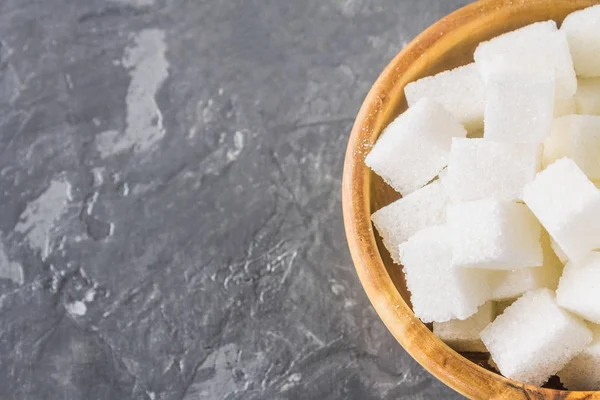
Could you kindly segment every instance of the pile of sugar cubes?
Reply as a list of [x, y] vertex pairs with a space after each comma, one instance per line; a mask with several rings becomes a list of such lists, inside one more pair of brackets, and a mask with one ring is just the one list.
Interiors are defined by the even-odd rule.
[[535, 385], [543, 385], [555, 374], [569, 390], [600, 390], [600, 251], [600, 139], [600, 5], [570, 14], [559, 29], [554, 21], [535, 23], [480, 44], [474, 53], [474, 63], [408, 84], [404, 90], [410, 108], [388, 126], [364, 162], [404, 197], [372, 214], [372, 220], [394, 262], [403, 266], [414, 312], [424, 323], [433, 323], [433, 333], [459, 352], [488, 352], [500, 372], [508, 378]]

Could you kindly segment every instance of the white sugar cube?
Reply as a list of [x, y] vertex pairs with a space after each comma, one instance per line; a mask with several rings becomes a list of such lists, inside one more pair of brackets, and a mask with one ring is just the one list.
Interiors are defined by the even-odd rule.
[[589, 77], [600, 76], [600, 5], [574, 12], [565, 18], [560, 30], [565, 32], [567, 37], [574, 65], [577, 75]]
[[372, 215], [372, 220], [383, 240], [384, 244], [395, 262], [399, 263], [398, 245], [404, 242], [419, 231], [430, 226], [445, 224], [445, 209], [447, 202], [446, 190], [439, 179], [430, 184], [406, 196], [379, 210]]
[[485, 82], [488, 83], [490, 76], [497, 72], [529, 72], [536, 74], [554, 73], [556, 77], [556, 97], [562, 99], [571, 97], [575, 94], [577, 86], [576, 76], [565, 32], [557, 31], [555, 21], [548, 21], [533, 24], [497, 37], [487, 42], [481, 43], [475, 51], [475, 61]]
[[557, 374], [565, 387], [570, 390], [577, 391], [589, 391], [600, 390], [600, 326], [592, 324], [588, 324], [593, 334], [593, 342], [585, 348], [582, 352], [573, 359]]
[[600, 324], [600, 253], [593, 252], [575, 262], [570, 262], [566, 265], [557, 290], [557, 301], [560, 306], [576, 314], [589, 321]]
[[552, 122], [554, 118], [555, 96], [554, 88], [555, 84], [553, 75], [538, 73], [499, 73], [490, 75], [486, 90], [485, 117], [485, 127], [484, 138], [489, 140], [513, 143], [519, 142], [542, 143], [551, 131]]
[[492, 289], [492, 300], [501, 301], [513, 299], [529, 291], [542, 288], [556, 289], [560, 277], [561, 269], [554, 267], [538, 267], [534, 268], [528, 268], [512, 271], [496, 271], [492, 273], [491, 281]]
[[504, 377], [535, 385], [540, 386], [565, 366], [569, 361], [592, 342], [592, 333], [581, 319], [558, 307], [554, 293], [546, 288], [527, 293], [508, 308], [481, 332], [481, 338]]
[[541, 146], [537, 144], [525, 143], [505, 143], [489, 141], [484, 139], [475, 139], [453, 138], [448, 167], [448, 174], [446, 184], [450, 198], [454, 201], [476, 200], [491, 197], [508, 200], [521, 199], [523, 187], [534, 179], [541, 166]]
[[424, 322], [446, 322], [453, 319], [466, 319], [476, 313], [479, 306], [483, 304], [489, 299], [490, 291], [487, 276], [482, 271], [454, 268], [452, 264], [452, 254], [451, 235], [447, 226], [436, 226], [422, 230], [400, 246], [400, 258], [403, 265], [408, 289], [410, 290], [414, 314]]
[[578, 78], [578, 89], [575, 97], [577, 113], [587, 115], [600, 115], [600, 78]]
[[404, 88], [407, 101], [409, 106], [413, 106], [421, 99], [428, 98], [442, 105], [449, 111], [470, 131], [474, 131], [483, 128], [483, 120], [485, 89], [483, 81], [475, 64], [471, 64], [425, 78], [409, 84]]
[[572, 159], [563, 158], [550, 165], [536, 176], [535, 180], [525, 187], [523, 199], [527, 205], [535, 215], [554, 240], [571, 260], [575, 260], [600, 246], [600, 192]]
[[391, 186], [402, 195], [406, 195], [422, 187], [434, 178], [447, 164], [452, 137], [465, 137], [467, 132], [461, 124], [446, 110], [438, 104], [427, 99], [423, 99], [393, 121], [385, 130], [365, 160], [366, 165], [379, 175]]
[[446, 322], [439, 323], [433, 322], [433, 333], [457, 352], [485, 352], [487, 351], [480, 338], [480, 333], [487, 325], [493, 321], [494, 315], [494, 303], [488, 302], [480, 307], [477, 313], [465, 320], [453, 320]]
[[554, 107], [554, 117], [556, 118], [577, 113], [576, 96], [575, 96], [564, 99], [556, 99]]
[[485, 199], [469, 202], [450, 204], [447, 210], [447, 220], [451, 230], [453, 254], [452, 262], [455, 267], [492, 269], [497, 270], [513, 270], [531, 267], [540, 267], [543, 263], [543, 253], [540, 241], [541, 228], [538, 222], [525, 205], [514, 202], [491, 199]]
[[573, 159], [590, 180], [600, 180], [600, 116], [580, 115], [570, 115], [555, 119], [553, 123], [552, 134], [546, 140], [544, 144], [544, 165], [550, 165], [560, 158], [567, 157]]
[[547, 234], [542, 234], [542, 246], [544, 254], [544, 261], [542, 267], [527, 268], [511, 271], [494, 271], [490, 272], [490, 283], [492, 287], [492, 300], [499, 301], [504, 301], [513, 299], [527, 292], [541, 288], [547, 288], [552, 290], [556, 290], [563, 269], [563, 265], [554, 253], [551, 247], [549, 238]]
[[492, 300], [499, 301], [513, 299], [530, 290], [534, 290], [546, 286], [540, 282], [545, 280], [544, 268], [539, 267], [527, 268], [511, 271], [493, 271], [490, 276], [492, 289]]

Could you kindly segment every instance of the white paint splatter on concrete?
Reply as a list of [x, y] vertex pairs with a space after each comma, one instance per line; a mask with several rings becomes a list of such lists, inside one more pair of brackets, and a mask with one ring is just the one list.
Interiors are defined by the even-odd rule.
[[94, 192], [91, 199], [88, 202], [86, 208], [86, 213], [89, 215], [91, 215], [93, 211], [93, 209], [98, 200], [99, 196], [99, 192]]
[[347, 309], [355, 307], [357, 303], [353, 300], [347, 299], [344, 302], [344, 307]]
[[345, 287], [337, 282], [336, 281], [332, 281], [331, 287], [331, 291], [336, 295], [339, 295], [345, 291]]
[[85, 315], [87, 311], [87, 307], [84, 302], [80, 301], [74, 301], [76, 302], [68, 303], [65, 307], [66, 309], [69, 314], [77, 316], [81, 316]]
[[55, 266], [52, 264], [50, 264], [49, 268], [51, 272], [51, 291], [52, 293], [56, 293], [60, 290], [61, 282], [62, 282], [65, 275], [66, 274], [64, 270], [57, 270]]
[[96, 146], [102, 158], [104, 158], [116, 153], [115, 147], [115, 143], [119, 140], [120, 133], [115, 130], [109, 130], [100, 133], [95, 137]]
[[88, 303], [94, 301], [96, 294], [97, 294], [95, 289], [94, 288], [90, 288], [86, 293], [84, 299], [85, 302]]
[[68, 74], [64, 74], [65, 80], [69, 89], [71, 90], [75, 87], [74, 86], [71, 76]]
[[103, 167], [95, 167], [91, 169], [93, 176], [93, 186], [96, 187], [101, 186], [104, 182], [104, 178], [105, 168]]
[[128, 90], [127, 99], [127, 127], [125, 137], [131, 137], [142, 151], [149, 147], [164, 136], [164, 131], [161, 112], [157, 105], [155, 97], [168, 75], [169, 65], [165, 55], [166, 51], [165, 34], [162, 30], [150, 29], [141, 32], [136, 36], [135, 46], [127, 51], [123, 59], [123, 65], [127, 68], [131, 68], [131, 74], [132, 80]]
[[31, 247], [42, 251], [42, 258], [46, 259], [50, 253], [51, 237], [51, 231], [55, 223], [65, 211], [68, 204], [70, 185], [66, 180], [62, 179], [52, 181], [47, 189], [36, 199], [28, 204], [25, 210], [21, 215], [18, 223], [14, 230], [25, 235]]
[[12, 281], [17, 284], [22, 285], [24, 281], [24, 275], [22, 266], [18, 263], [10, 261], [3, 248], [0, 246], [0, 279], [8, 279]]
[[146, 184], [140, 183], [136, 183], [133, 187], [131, 191], [132, 195], [136, 196], [144, 194], [155, 187], [157, 185], [154, 183], [150, 183]]
[[301, 381], [302, 377], [303, 376], [299, 373], [295, 373], [291, 375], [290, 375], [286, 381], [281, 387], [281, 391], [286, 391], [294, 387]]
[[130, 70], [131, 80], [127, 93], [126, 100], [127, 113], [126, 118], [126, 128], [123, 134], [113, 131], [104, 132], [97, 136], [96, 144], [99, 152], [105, 157], [133, 148], [137, 151], [146, 151], [164, 137], [163, 116], [156, 102], [156, 95], [168, 75], [169, 65], [165, 55], [167, 49], [165, 41], [165, 32], [158, 29], [149, 29], [139, 32], [134, 39], [134, 45], [126, 49], [121, 65]]
[[67, 181], [67, 188], [66, 195], [67, 193], [67, 198], [69, 201], [73, 201], [74, 198], [73, 189], [72, 185]]
[[234, 135], [233, 141], [234, 143], [234, 147], [228, 150], [226, 154], [227, 160], [229, 162], [235, 161], [239, 156], [244, 147], [244, 135], [241, 131], [236, 131]]

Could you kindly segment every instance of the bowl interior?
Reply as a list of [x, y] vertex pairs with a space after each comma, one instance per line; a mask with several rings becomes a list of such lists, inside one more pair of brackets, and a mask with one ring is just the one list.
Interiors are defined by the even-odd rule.
[[[488, 371], [487, 355], [477, 354], [458, 355], [441, 342], [409, 311], [410, 297], [401, 268], [394, 264], [369, 219], [372, 213], [398, 199], [399, 195], [364, 165], [364, 158], [383, 130], [393, 119], [406, 110], [407, 106], [403, 91], [405, 85], [417, 79], [473, 62], [473, 53], [479, 43], [534, 22], [552, 19], [560, 23], [571, 12], [591, 5], [600, 4], [600, 0], [488, 0], [474, 3], [444, 18], [423, 33], [407, 46], [388, 66], [371, 90], [361, 109], [353, 129], [346, 158], [343, 189], [345, 225], [350, 248], [359, 277], [377, 312], [400, 343], [427, 369], [447, 384], [465, 395], [475, 398], [490, 398], [494, 392], [508, 394], [513, 386], [515, 396], [527, 392], [563, 398], [581, 398], [574, 392], [546, 391], [514, 382]], [[560, 390], [560, 386], [555, 380], [550, 386]]]
[[[478, 44], [499, 35], [535, 22], [552, 19], [560, 23], [571, 11], [599, 2], [595, 1], [567, 1], [563, 2], [557, 1], [551, 6], [547, 5], [553, 1], [530, 1], [512, 2], [484, 1], [484, 3], [496, 4], [499, 16], [494, 13], [494, 7], [481, 16], [479, 22], [468, 21], [469, 25], [461, 27], [461, 21], [453, 21], [448, 16], [439, 22], [446, 25], [448, 29], [439, 29], [439, 36], [447, 35], [452, 37], [442, 43], [435, 43], [417, 58], [395, 83], [389, 94], [388, 102], [382, 112], [384, 116], [379, 122], [377, 137], [390, 122], [407, 109], [407, 103], [403, 91], [405, 85], [418, 79], [474, 62], [473, 55]], [[396, 192], [377, 175], [367, 169], [369, 176], [369, 190], [370, 214], [400, 198], [400, 194]], [[387, 272], [404, 300], [410, 305], [410, 298], [401, 268], [394, 264], [379, 235], [374, 233], [377, 246]], [[521, 3], [521, 7], [513, 10], [499, 8], [506, 3]], [[419, 49], [426, 45], [427, 38], [417, 38], [415, 43]], [[408, 49], [411, 53], [416, 49]]]

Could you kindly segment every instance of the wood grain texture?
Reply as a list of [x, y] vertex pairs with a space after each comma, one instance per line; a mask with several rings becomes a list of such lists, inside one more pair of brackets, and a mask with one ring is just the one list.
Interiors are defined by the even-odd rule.
[[410, 307], [409, 295], [401, 268], [393, 264], [371, 224], [370, 214], [397, 199], [399, 195], [395, 192], [365, 166], [364, 159], [384, 128], [407, 107], [403, 91], [405, 85], [417, 79], [472, 62], [474, 49], [480, 42], [537, 21], [552, 19], [561, 22], [572, 11], [600, 3], [600, 0], [486, 0], [471, 4], [442, 19], [421, 34], [391, 61], [371, 89], [360, 110], [351, 134], [345, 160], [342, 191], [345, 229], [352, 257], [361, 282], [374, 307], [390, 331], [404, 348], [431, 373], [446, 384], [467, 397], [475, 399], [581, 399], [600, 398], [600, 392], [574, 392], [540, 388], [509, 380], [484, 368], [454, 351], [434, 336], [428, 327], [415, 317]]

